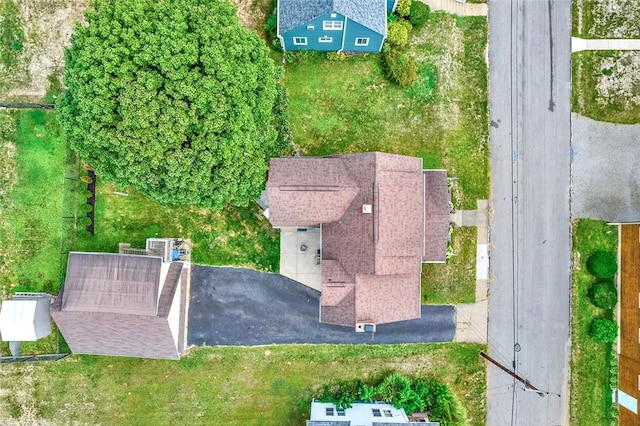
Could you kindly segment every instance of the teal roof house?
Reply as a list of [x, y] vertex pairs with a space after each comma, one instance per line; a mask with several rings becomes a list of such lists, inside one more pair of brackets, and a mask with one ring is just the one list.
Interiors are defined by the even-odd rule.
[[387, 11], [392, 11], [396, 4], [397, 0], [278, 0], [277, 11], [277, 34], [284, 51], [295, 50], [336, 51], [351, 52], [375, 53], [379, 52], [387, 33]]

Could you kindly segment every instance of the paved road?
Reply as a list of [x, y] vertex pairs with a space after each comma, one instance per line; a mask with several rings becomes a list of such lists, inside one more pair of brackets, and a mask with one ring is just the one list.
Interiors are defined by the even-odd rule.
[[235, 345], [248, 346], [278, 343], [344, 343], [388, 344], [396, 343], [450, 342], [455, 334], [454, 310], [452, 306], [423, 306], [421, 319], [378, 326], [374, 338], [368, 333], [355, 333], [352, 328], [319, 324], [319, 292], [280, 275], [239, 268], [220, 268], [194, 265], [191, 280], [191, 295], [189, 311], [188, 345]]
[[568, 384], [570, 267], [570, 217], [569, 198], [570, 176], [570, 0], [491, 0], [489, 4], [490, 44], [490, 98], [492, 182], [492, 213], [490, 236], [490, 269], [491, 279], [489, 301], [489, 354], [510, 367], [515, 364], [516, 370], [536, 387], [559, 395], [540, 396], [523, 390], [523, 385], [491, 365], [488, 371], [488, 426], [520, 425], [568, 425]]
[[623, 125], [595, 121], [577, 114], [572, 115], [572, 141], [574, 156], [572, 167], [572, 218], [588, 218], [599, 219], [611, 222], [628, 222], [640, 220], [640, 165], [638, 161], [638, 143], [640, 139], [640, 125]]

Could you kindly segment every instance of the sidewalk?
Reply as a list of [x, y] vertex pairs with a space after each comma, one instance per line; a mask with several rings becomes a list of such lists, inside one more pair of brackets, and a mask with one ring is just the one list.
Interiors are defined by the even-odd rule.
[[475, 303], [455, 305], [456, 319], [456, 329], [454, 341], [461, 342], [487, 343], [488, 303], [488, 275], [489, 269], [488, 246], [488, 200], [477, 200], [477, 210], [470, 211], [462, 210], [451, 213], [451, 221], [458, 226], [477, 226], [476, 276], [476, 286]]
[[428, 5], [432, 11], [443, 11], [463, 16], [488, 16], [488, 5], [486, 4], [463, 3], [455, 0], [418, 0]]
[[584, 39], [576, 37], [572, 37], [572, 42], [571, 47], [572, 53], [575, 52], [587, 50], [640, 50], [640, 39]]

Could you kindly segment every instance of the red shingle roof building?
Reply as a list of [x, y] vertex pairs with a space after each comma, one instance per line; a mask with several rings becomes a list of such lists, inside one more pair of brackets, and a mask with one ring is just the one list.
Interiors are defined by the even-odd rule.
[[65, 284], [51, 307], [51, 314], [72, 352], [83, 354], [113, 355], [165, 359], [178, 359], [185, 348], [189, 267], [187, 263], [163, 261], [163, 257], [123, 254], [71, 252], [69, 256]]
[[422, 159], [378, 152], [324, 157], [301, 157], [275, 158], [271, 160], [267, 188], [269, 204], [269, 219], [274, 227], [321, 227], [322, 284], [320, 314], [320, 322], [346, 326], [368, 323], [380, 324], [420, 318], [420, 284], [421, 262], [445, 262], [450, 209], [446, 170], [422, 170]]

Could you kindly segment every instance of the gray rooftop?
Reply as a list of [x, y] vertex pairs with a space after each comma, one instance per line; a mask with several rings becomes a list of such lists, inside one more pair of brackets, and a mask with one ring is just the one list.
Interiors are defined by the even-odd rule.
[[328, 13], [335, 12], [345, 16], [356, 22], [381, 34], [386, 35], [386, 0], [278, 0], [279, 27], [279, 34], [283, 34], [320, 16]]

